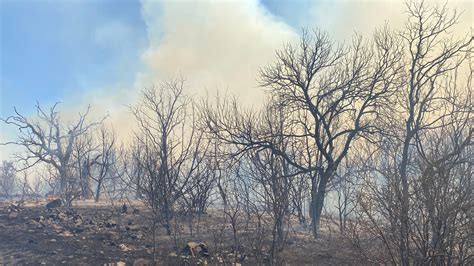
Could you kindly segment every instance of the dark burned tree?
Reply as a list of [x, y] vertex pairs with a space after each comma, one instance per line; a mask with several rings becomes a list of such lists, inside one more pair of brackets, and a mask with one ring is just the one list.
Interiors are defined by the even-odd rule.
[[305, 31], [298, 46], [286, 45], [284, 50], [277, 52], [277, 59], [274, 65], [261, 69], [261, 85], [267, 89], [268, 93], [284, 105], [291, 122], [287, 126], [281, 135], [289, 141], [295, 151], [302, 142], [308, 145], [304, 156], [293, 156], [282, 150], [274, 143], [275, 135], [259, 128], [254, 122], [256, 113], [240, 111], [236, 104], [221, 104], [217, 109], [228, 109], [207, 111], [207, 125], [211, 132], [228, 143], [240, 145], [243, 151], [253, 149], [270, 149], [274, 154], [282, 157], [290, 165], [298, 170], [294, 174], [311, 173], [311, 215], [314, 237], [319, 235], [320, 220], [328, 185], [342, 160], [346, 157], [353, 142], [360, 137], [376, 131], [373, 122], [377, 117], [377, 111], [383, 107], [398, 81], [400, 54], [399, 47], [392, 36], [381, 33], [376, 35], [373, 42], [364, 43], [360, 37], [354, 37], [351, 47], [336, 46], [326, 34], [314, 30], [312, 34]]
[[358, 163], [354, 157], [354, 156], [346, 158], [341, 166], [338, 170], [336, 174], [336, 179], [334, 183], [334, 188], [336, 196], [336, 201], [335, 208], [337, 212], [338, 218], [338, 222], [339, 230], [341, 234], [345, 234], [347, 230], [348, 226], [349, 219], [351, 215], [354, 211], [357, 206], [356, 195], [358, 187], [359, 189], [358, 182], [357, 170]]
[[120, 155], [121, 155], [117, 148], [116, 139], [114, 131], [108, 129], [103, 126], [99, 131], [98, 142], [96, 150], [96, 155], [92, 161], [87, 164], [89, 167], [87, 171], [90, 175], [92, 180], [96, 181], [95, 193], [94, 198], [97, 203], [100, 198], [101, 193], [106, 186], [107, 182], [111, 179], [113, 179]]
[[19, 131], [17, 140], [5, 143], [21, 146], [27, 151], [22, 154], [17, 154], [18, 161], [22, 161], [26, 168], [30, 168], [41, 162], [52, 166], [55, 170], [59, 179], [60, 192], [69, 207], [72, 201], [77, 195], [77, 189], [78, 181], [76, 177], [73, 173], [74, 164], [73, 151], [77, 139], [100, 124], [102, 122], [88, 122], [87, 118], [90, 108], [89, 106], [84, 114], [79, 114], [79, 118], [75, 122], [69, 123], [62, 120], [59, 113], [56, 108], [58, 104], [53, 105], [49, 110], [45, 110], [37, 104], [36, 107], [37, 119], [31, 119], [21, 114], [15, 109], [15, 115], [1, 120], [8, 124], [17, 127]]
[[183, 217], [187, 217], [189, 224], [190, 234], [193, 235], [194, 229], [196, 227], [198, 235], [200, 232], [201, 219], [213, 202], [215, 198], [214, 192], [217, 179], [216, 166], [215, 161], [207, 152], [208, 143], [203, 145], [207, 149], [195, 155], [199, 157], [196, 160], [201, 162], [194, 171], [184, 191], [183, 195], [178, 202], [179, 206], [179, 210]]
[[291, 185], [288, 176], [288, 166], [282, 158], [275, 155], [268, 150], [263, 150], [259, 152], [249, 152], [248, 157], [243, 159], [244, 161], [243, 174], [248, 176], [250, 185], [250, 197], [253, 202], [265, 215], [266, 221], [270, 228], [269, 232], [271, 236], [270, 255], [271, 261], [277, 261], [280, 259], [278, 256], [284, 248], [286, 238], [288, 234], [290, 215], [291, 215], [290, 200], [290, 191]]
[[93, 199], [98, 202], [103, 191], [108, 183], [109, 180], [113, 179], [116, 172], [121, 154], [117, 147], [117, 141], [113, 129], [109, 129], [103, 124], [100, 129], [83, 135], [75, 142], [73, 155], [75, 163], [74, 169], [74, 173], [79, 179], [79, 183], [81, 190], [81, 196], [85, 199], [95, 198]]
[[400, 195], [401, 201], [400, 224], [400, 250], [401, 262], [405, 265], [409, 265], [409, 211], [410, 207], [409, 198], [409, 168], [415, 140], [424, 134], [423, 132], [440, 126], [440, 122], [445, 118], [453, 116], [458, 108], [447, 105], [459, 95], [450, 94], [450, 85], [458, 86], [458, 84], [444, 84], [449, 75], [454, 73], [458, 68], [470, 55], [472, 51], [472, 35], [466, 39], [456, 40], [449, 39], [444, 36], [457, 22], [459, 17], [455, 12], [450, 15], [446, 7], [428, 7], [421, 3], [413, 3], [406, 5], [410, 16], [405, 30], [400, 34], [403, 41], [404, 62], [407, 66], [404, 70], [404, 88], [401, 92], [401, 107], [403, 108], [402, 119], [405, 123], [402, 135], [403, 139], [402, 144], [401, 159], [398, 163], [398, 175], [400, 179], [401, 187]]
[[449, 264], [457, 263], [462, 264], [468, 263], [472, 256], [474, 248], [469, 242], [473, 235], [471, 230], [474, 223], [471, 216], [474, 205], [474, 198], [472, 194], [474, 187], [472, 182], [474, 155], [472, 141], [473, 129], [467, 125], [473, 124], [474, 120], [470, 119], [455, 122], [446, 120], [441, 128], [425, 134], [416, 141], [417, 153], [412, 164], [418, 173], [411, 186], [414, 193], [410, 195], [409, 227], [409, 234], [415, 250], [410, 252], [416, 263]]
[[78, 184], [80, 188], [80, 194], [83, 199], [88, 199], [92, 197], [92, 181], [90, 173], [91, 157], [93, 152], [95, 148], [91, 134], [88, 133], [83, 135], [77, 139], [74, 145], [73, 152], [73, 156], [75, 164], [73, 167], [73, 174], [78, 177]]
[[472, 244], [467, 243], [470, 234], [468, 228], [472, 228], [472, 189], [472, 111], [472, 63], [473, 39], [472, 35], [459, 39], [453, 38], [451, 33], [459, 19], [459, 14], [448, 10], [445, 6], [428, 6], [422, 2], [418, 3], [407, 3], [408, 20], [403, 30], [386, 34], [395, 34], [399, 37], [402, 55], [403, 70], [400, 74], [401, 84], [385, 112], [381, 112], [381, 126], [385, 129], [367, 162], [369, 180], [360, 203], [366, 218], [370, 220], [379, 238], [384, 242], [393, 263], [399, 263], [403, 265], [418, 264], [463, 264], [472, 258]]
[[161, 223], [170, 235], [177, 202], [186, 194], [190, 180], [196, 175], [199, 179], [199, 172], [207, 146], [203, 138], [203, 133], [197, 131], [195, 126], [197, 118], [191, 100], [183, 94], [185, 80], [174, 79], [161, 83], [158, 87], [144, 90], [141, 96], [140, 101], [132, 110], [138, 124], [138, 129], [135, 134], [132, 152], [132, 160], [136, 166], [132, 169], [141, 169], [136, 177], [138, 194], [153, 211], [153, 221]]
[[197, 168], [185, 191], [184, 197], [182, 198], [183, 208], [189, 214], [199, 214], [197, 215], [205, 214], [212, 202], [211, 199], [214, 187], [216, 184], [216, 176], [214, 163], [210, 157], [207, 157], [205, 153], [197, 155], [200, 156], [206, 156], [206, 158], [199, 158], [196, 160], [204, 160]]
[[13, 162], [4, 160], [1, 165], [0, 168], [0, 195], [5, 197], [8, 198], [12, 197], [15, 189], [15, 185], [17, 181], [17, 175]]
[[[294, 169], [282, 157], [275, 154], [269, 149], [255, 149], [247, 152], [245, 156], [241, 158], [242, 164], [242, 174], [248, 178], [250, 183], [250, 195], [258, 209], [262, 209], [266, 216], [268, 217], [272, 239], [270, 250], [270, 258], [272, 262], [281, 259], [277, 256], [283, 251], [289, 227], [290, 216], [292, 213], [292, 197], [291, 191], [293, 184], [291, 179], [295, 177], [291, 174]], [[288, 122], [284, 112], [283, 106], [276, 104], [266, 106], [261, 121], [261, 127], [276, 137], [271, 141], [282, 151], [290, 155], [288, 139], [284, 138], [282, 133]]]
[[[291, 162], [305, 172], [313, 172], [311, 183], [311, 203], [310, 210], [313, 226], [313, 234], [317, 236], [328, 183], [332, 180], [342, 160], [346, 157], [353, 142], [356, 138], [366, 133], [374, 132], [373, 122], [377, 117], [377, 111], [384, 105], [394, 86], [398, 82], [395, 78], [399, 68], [399, 54], [391, 36], [382, 34], [376, 35], [373, 50], [368, 44], [364, 44], [359, 37], [355, 37], [352, 46], [348, 48], [335, 48], [325, 34], [315, 32], [313, 36], [309, 36], [305, 32], [298, 48], [288, 45], [284, 50], [277, 53], [277, 63], [261, 71], [262, 85], [269, 88], [271, 93], [277, 94], [284, 103], [293, 108], [296, 115], [295, 123], [299, 128], [299, 133], [288, 136], [297, 139], [309, 138], [314, 148], [309, 156], [313, 157], [313, 163]], [[274, 149], [274, 145], [270, 143], [269, 147]]]

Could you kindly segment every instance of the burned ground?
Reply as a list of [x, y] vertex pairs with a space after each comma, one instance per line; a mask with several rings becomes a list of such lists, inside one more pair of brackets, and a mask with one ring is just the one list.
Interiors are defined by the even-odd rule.
[[[129, 208], [128, 213], [123, 213], [121, 207], [99, 206], [78, 206], [68, 209], [64, 207], [48, 210], [41, 204], [18, 208], [6, 203], [0, 209], [0, 264], [11, 265], [41, 264], [54, 265], [58, 264], [77, 265], [98, 265], [124, 263], [128, 265], [146, 265], [153, 257], [153, 247], [151, 223], [147, 217], [147, 210], [141, 207], [138, 213]], [[245, 237], [245, 232], [241, 232], [241, 246], [236, 248], [233, 244], [231, 231], [219, 214], [207, 214], [202, 216], [199, 223], [194, 222], [193, 235], [190, 234], [190, 228], [185, 219], [176, 222], [175, 233], [168, 237], [165, 230], [160, 229], [157, 233], [156, 248], [158, 265], [234, 265], [239, 263], [243, 265], [269, 264], [264, 252], [259, 261], [251, 247], [251, 237]], [[357, 264], [364, 263], [351, 246], [335, 234], [326, 235], [317, 240], [312, 239], [309, 230], [290, 229], [285, 251], [280, 256], [278, 264], [301, 265], [324, 265]], [[185, 252], [188, 243], [203, 243], [209, 251], [209, 256], [195, 255]], [[138, 261], [145, 261], [146, 264], [139, 264]]]

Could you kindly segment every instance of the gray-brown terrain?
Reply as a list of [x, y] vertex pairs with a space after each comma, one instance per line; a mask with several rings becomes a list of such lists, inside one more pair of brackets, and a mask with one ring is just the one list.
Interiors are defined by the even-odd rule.
[[[147, 217], [147, 210], [141, 207], [135, 209], [129, 207], [125, 214], [120, 207], [100, 206], [77, 206], [70, 209], [60, 207], [49, 210], [41, 203], [18, 207], [13, 203], [2, 203], [0, 210], [0, 265], [55, 265], [59, 264], [74, 265], [150, 265], [153, 257], [153, 247], [151, 223]], [[264, 250], [259, 259], [254, 251], [247, 248], [251, 243], [243, 243], [241, 247], [236, 248], [232, 247], [232, 232], [221, 216], [206, 213], [195, 227], [192, 236], [184, 218], [180, 223], [179, 235], [166, 236], [166, 230], [158, 230], [156, 240], [157, 265], [203, 265], [207, 264], [218, 265], [252, 265], [260, 263], [269, 265], [268, 256]], [[310, 232], [293, 230], [288, 237], [286, 250], [281, 256], [279, 264], [300, 265], [329, 265], [352, 264], [361, 262], [356, 253], [352, 252], [349, 244], [336, 239], [336, 235], [331, 236], [327, 235], [317, 240], [312, 239]], [[189, 252], [188, 244], [201, 243], [206, 245], [209, 255], [198, 252]]]

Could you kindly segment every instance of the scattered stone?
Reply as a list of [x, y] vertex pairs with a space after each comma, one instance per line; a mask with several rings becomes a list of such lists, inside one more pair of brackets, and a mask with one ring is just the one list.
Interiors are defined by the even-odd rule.
[[59, 235], [66, 237], [70, 237], [74, 235], [69, 231], [65, 230], [67, 231], [65, 231]]
[[18, 217], [18, 212], [10, 212], [8, 216], [9, 219], [14, 219]]
[[188, 242], [186, 246], [182, 249], [181, 254], [181, 255], [188, 256], [196, 257], [197, 256], [205, 257], [209, 257], [209, 252], [207, 247], [204, 243]]
[[67, 215], [63, 212], [58, 212], [55, 218], [62, 221], [66, 219], [67, 217]]
[[125, 251], [129, 251], [132, 249], [130, 248], [124, 244], [120, 244], [119, 247], [122, 251], [127, 252]]
[[113, 227], [117, 225], [116, 221], [112, 219], [109, 219], [105, 224], [106, 227], [109, 228]]
[[38, 222], [35, 220], [31, 220], [26, 223], [32, 226], [34, 226], [38, 228], [42, 228], [43, 226], [43, 224], [39, 222]]
[[61, 199], [56, 199], [52, 201], [50, 201], [50, 202], [46, 204], [46, 208], [49, 209], [53, 209], [61, 206], [62, 204], [62, 203]]
[[132, 212], [132, 214], [137, 215], [139, 214], [139, 209], [134, 208]]
[[57, 242], [57, 240], [53, 238], [54, 239], [50, 239], [51, 242]]
[[53, 223], [53, 224], [50, 225], [51, 229], [52, 229], [57, 232], [60, 232], [64, 230], [63, 227], [62, 227], [58, 225]]
[[208, 265], [207, 260], [198, 259], [197, 263], [195, 264], [200, 265]]

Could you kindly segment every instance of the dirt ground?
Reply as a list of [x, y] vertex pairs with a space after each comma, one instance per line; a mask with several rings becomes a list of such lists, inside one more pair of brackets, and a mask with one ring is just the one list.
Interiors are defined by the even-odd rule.
[[[2, 202], [0, 206], [0, 265], [151, 265], [153, 251], [151, 223], [147, 216], [147, 210], [142, 207], [128, 207], [127, 213], [123, 213], [120, 207], [103, 206], [94, 204], [76, 206], [69, 210], [63, 207], [47, 211], [43, 202], [26, 204], [23, 208], [17, 208], [10, 203]], [[199, 224], [194, 223], [192, 236], [187, 222], [180, 221], [175, 234], [171, 237], [162, 229], [157, 232], [156, 249], [158, 265], [244, 265], [271, 264], [264, 256], [259, 262], [250, 248], [251, 242], [236, 249], [232, 244], [232, 233], [219, 214], [208, 214], [201, 218]], [[277, 264], [284, 265], [356, 265], [365, 264], [351, 246], [335, 234], [326, 232], [320, 239], [314, 240], [307, 229], [291, 229], [289, 234], [285, 251], [281, 254]], [[210, 256], [193, 256], [181, 252], [189, 241], [206, 244]]]

